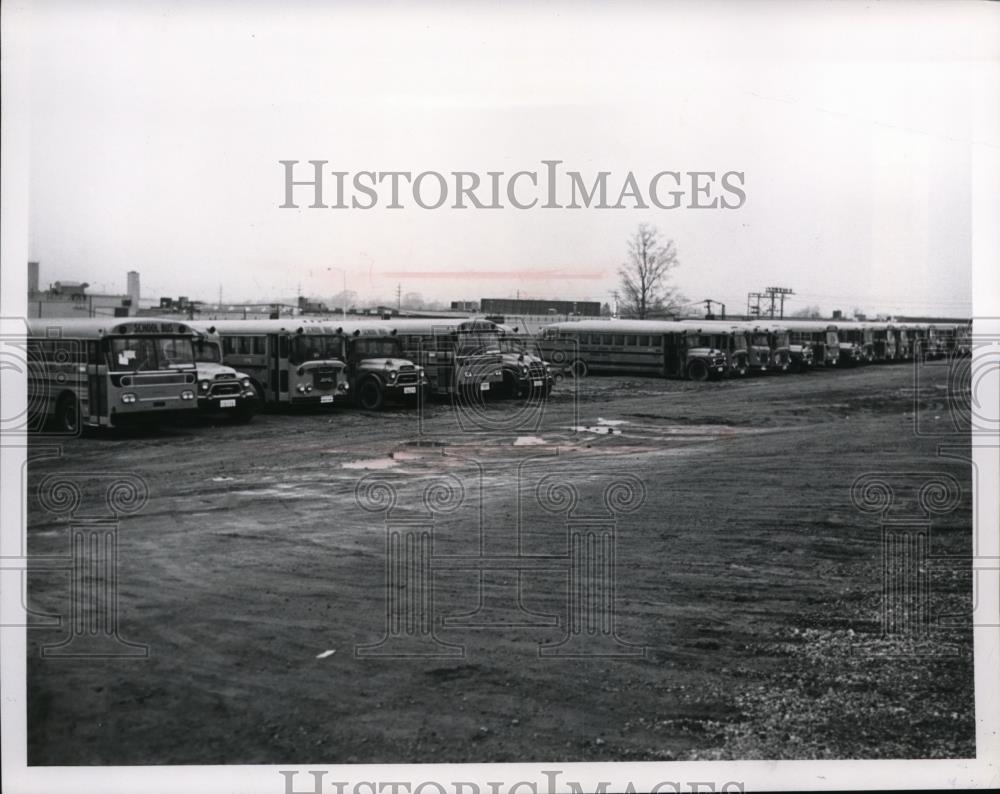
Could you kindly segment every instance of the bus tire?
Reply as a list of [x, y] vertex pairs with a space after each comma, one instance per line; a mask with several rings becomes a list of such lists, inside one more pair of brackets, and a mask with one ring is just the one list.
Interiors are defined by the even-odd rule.
[[689, 379], [695, 381], [703, 382], [708, 380], [710, 374], [709, 369], [703, 360], [695, 360], [690, 363], [687, 368], [687, 374]]
[[384, 390], [380, 381], [374, 377], [368, 377], [359, 384], [356, 394], [358, 406], [364, 410], [372, 411], [376, 411], [381, 409], [384, 403]]
[[578, 359], [574, 361], [570, 367], [570, 371], [574, 378], [581, 379], [587, 377], [589, 370], [588, 366], [585, 361]]
[[75, 395], [67, 392], [60, 396], [56, 406], [55, 417], [56, 429], [61, 432], [74, 434], [79, 432], [80, 424], [79, 401]]
[[505, 398], [516, 398], [520, 396], [517, 384], [517, 377], [512, 373], [504, 370], [502, 387], [499, 391], [499, 396]]

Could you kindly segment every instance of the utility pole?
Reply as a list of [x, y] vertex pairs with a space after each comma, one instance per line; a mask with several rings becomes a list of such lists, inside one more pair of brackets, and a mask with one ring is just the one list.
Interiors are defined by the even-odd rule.
[[784, 302], [786, 296], [794, 294], [792, 289], [784, 287], [767, 287], [765, 291], [770, 299], [770, 317], [773, 319], [775, 315], [775, 301], [777, 296], [780, 300], [780, 317], [783, 318], [784, 314]]
[[747, 317], [760, 317], [761, 311], [760, 304], [760, 300], [765, 297], [763, 293], [755, 292], [749, 292], [747, 300]]
[[721, 306], [721, 319], [726, 320], [726, 306], [724, 303], [711, 299], [705, 299], [702, 301], [706, 307], [706, 319], [714, 319], [712, 308], [713, 304]]
[[401, 312], [401, 284], [397, 284], [397, 313]]

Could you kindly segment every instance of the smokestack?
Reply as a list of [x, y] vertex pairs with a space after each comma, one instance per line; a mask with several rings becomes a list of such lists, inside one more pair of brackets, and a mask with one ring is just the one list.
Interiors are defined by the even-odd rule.
[[127, 293], [131, 301], [132, 312], [135, 312], [139, 307], [139, 302], [141, 294], [140, 289], [140, 274], [134, 270], [127, 273]]
[[35, 262], [29, 261], [28, 264], [28, 294], [37, 293], [39, 290], [39, 264], [36, 260]]

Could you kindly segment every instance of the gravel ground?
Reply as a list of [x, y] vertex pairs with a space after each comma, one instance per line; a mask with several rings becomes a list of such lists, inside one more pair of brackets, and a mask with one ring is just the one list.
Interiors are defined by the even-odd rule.
[[[38, 503], [49, 475], [72, 476], [85, 485], [77, 515], [105, 512], [102, 489], [121, 472], [144, 480], [149, 499], [138, 513], [121, 518], [118, 539], [119, 636], [149, 646], [148, 658], [41, 658], [40, 648], [65, 636], [60, 629], [29, 630], [29, 764], [363, 763], [706, 759], [973, 757], [974, 729], [970, 566], [957, 558], [971, 554], [971, 468], [957, 459], [937, 457], [938, 440], [914, 434], [914, 410], [927, 422], [946, 421], [950, 410], [945, 368], [927, 368], [916, 385], [912, 366], [879, 367], [702, 384], [616, 376], [561, 383], [541, 412], [499, 402], [470, 413], [442, 404], [370, 414], [344, 407], [325, 413], [266, 413], [244, 427], [195, 422], [165, 429], [94, 435], [66, 442], [58, 455], [36, 443], [28, 473], [28, 542], [31, 555], [65, 555], [71, 522]], [[917, 644], [881, 638], [882, 566], [879, 516], [852, 505], [851, 483], [867, 472], [898, 482], [900, 512], [914, 509], [905, 496], [931, 474], [952, 475], [963, 489], [955, 509], [934, 518], [928, 568], [930, 617], [953, 616]], [[387, 597], [405, 590], [387, 562], [384, 515], [358, 506], [359, 481], [377, 476], [394, 489], [393, 530], [428, 529], [428, 508], [436, 518], [422, 561], [431, 571], [416, 645], [384, 643]], [[573, 633], [578, 594], [566, 528], [614, 534], [614, 576], [613, 631], [600, 611], [595, 634]], [[38, 571], [29, 577], [29, 604], [39, 611], [67, 614], [67, 573]], [[500, 562], [484, 571], [469, 562], [485, 554]], [[575, 508], [566, 516], [566, 486], [575, 489]], [[413, 647], [440, 655], [386, 655]], [[632, 483], [632, 490], [607, 491], [614, 482]]]

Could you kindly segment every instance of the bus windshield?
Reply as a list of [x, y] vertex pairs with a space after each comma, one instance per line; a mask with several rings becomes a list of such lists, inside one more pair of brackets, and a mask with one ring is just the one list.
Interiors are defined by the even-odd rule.
[[128, 370], [134, 372], [156, 370], [164, 370], [181, 367], [190, 367], [194, 365], [194, 349], [190, 339], [183, 337], [137, 337], [110, 338], [109, 367], [112, 371]]
[[380, 338], [360, 338], [354, 341], [354, 351], [357, 356], [366, 357], [400, 357], [399, 345], [395, 340]]
[[770, 347], [767, 333], [754, 333], [752, 336], [752, 344], [755, 346]]
[[774, 337], [775, 341], [775, 347], [781, 348], [782, 347], [789, 347], [789, 333], [785, 331], [780, 331], [775, 333]]
[[459, 333], [456, 345], [457, 355], [462, 357], [476, 355], [482, 355], [490, 353], [496, 353], [500, 351], [500, 342], [498, 334], [486, 332], [478, 332], [474, 333]]
[[313, 335], [303, 334], [295, 336], [291, 348], [290, 362], [295, 365], [310, 361], [329, 359], [338, 359], [341, 354], [341, 337], [331, 335]]
[[499, 342], [501, 352], [519, 354], [525, 352], [523, 344], [519, 340], [512, 338], [503, 338]]
[[195, 357], [197, 362], [204, 363], [222, 363], [221, 345], [216, 340], [198, 339], [194, 344]]

